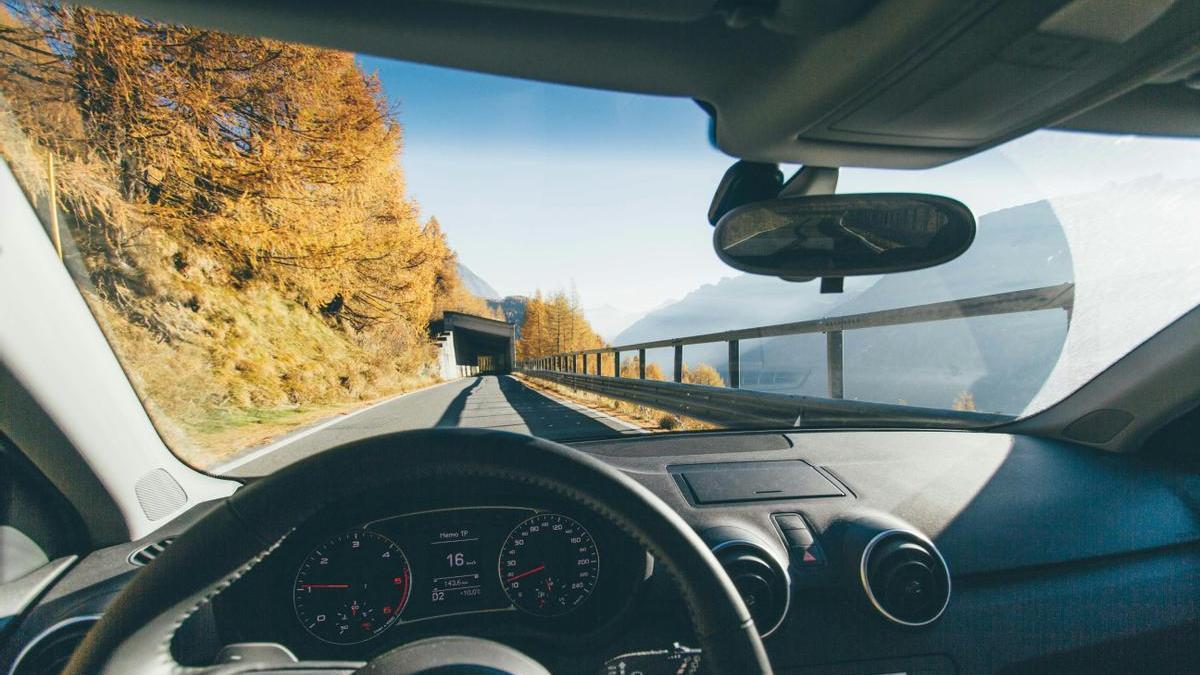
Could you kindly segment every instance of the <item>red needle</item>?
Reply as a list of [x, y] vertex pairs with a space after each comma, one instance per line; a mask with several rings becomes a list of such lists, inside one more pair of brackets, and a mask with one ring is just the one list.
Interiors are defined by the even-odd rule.
[[349, 588], [349, 584], [302, 584], [301, 587], [304, 588], [327, 589], [344, 589]]
[[541, 571], [545, 569], [545, 565], [543, 564], [524, 572], [511, 577], [507, 579], [507, 582], [512, 582]]

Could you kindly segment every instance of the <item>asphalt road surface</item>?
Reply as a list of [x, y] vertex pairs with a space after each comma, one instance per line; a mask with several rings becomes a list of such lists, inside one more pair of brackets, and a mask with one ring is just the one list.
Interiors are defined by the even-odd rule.
[[347, 442], [387, 432], [430, 427], [473, 427], [508, 430], [554, 440], [573, 440], [615, 437], [642, 432], [636, 427], [580, 405], [544, 395], [511, 376], [481, 376], [457, 380], [407, 394], [350, 414], [337, 417], [294, 432], [267, 446], [251, 450], [239, 458], [215, 468], [214, 473], [232, 476], [260, 476], [308, 456]]

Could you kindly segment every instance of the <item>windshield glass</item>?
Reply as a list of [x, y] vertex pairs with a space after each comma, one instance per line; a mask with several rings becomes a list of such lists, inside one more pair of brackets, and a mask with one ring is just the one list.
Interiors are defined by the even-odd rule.
[[[720, 427], [842, 424], [983, 426], [1037, 411], [1058, 401], [1196, 304], [1200, 289], [1196, 215], [1200, 197], [1200, 141], [1041, 131], [956, 163], [925, 171], [842, 170], [837, 192], [927, 192], [959, 199], [978, 217], [978, 235], [968, 253], [938, 268], [886, 276], [848, 278], [841, 293], [821, 293], [818, 285], [736, 273], [716, 259], [706, 213], [713, 191], [733, 160], [707, 143], [709, 116], [693, 102], [534, 83], [145, 21], [90, 10], [13, 2], [0, 11], [0, 153], [22, 187], [167, 444], [187, 463], [222, 473], [282, 452], [289, 460], [356, 437], [419, 426], [486, 426], [565, 440]], [[727, 397], [709, 406], [680, 407], [680, 385], [720, 387]], [[786, 415], [767, 416], [742, 390], [784, 397]], [[853, 316], [817, 326], [811, 320]]]

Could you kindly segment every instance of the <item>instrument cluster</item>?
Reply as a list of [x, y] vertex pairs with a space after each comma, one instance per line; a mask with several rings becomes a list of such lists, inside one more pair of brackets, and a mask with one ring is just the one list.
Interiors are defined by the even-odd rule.
[[316, 655], [359, 653], [387, 648], [391, 642], [412, 639], [425, 625], [450, 621], [505, 630], [575, 631], [602, 626], [627, 606], [648, 572], [646, 554], [605, 525], [559, 509], [488, 505], [425, 510], [357, 522], [348, 527], [323, 527], [293, 536], [229, 594], [220, 628], [228, 641], [273, 640]]

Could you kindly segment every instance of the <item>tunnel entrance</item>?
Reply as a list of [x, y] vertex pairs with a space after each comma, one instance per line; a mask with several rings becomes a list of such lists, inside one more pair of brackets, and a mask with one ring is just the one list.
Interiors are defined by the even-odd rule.
[[459, 312], [445, 311], [442, 319], [431, 323], [431, 330], [440, 344], [440, 364], [443, 378], [447, 379], [476, 374], [501, 374], [511, 372], [515, 355], [516, 327], [512, 324], [499, 320]]

